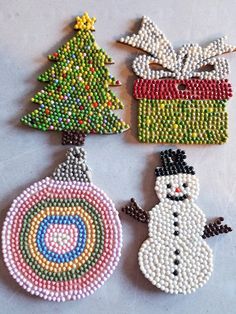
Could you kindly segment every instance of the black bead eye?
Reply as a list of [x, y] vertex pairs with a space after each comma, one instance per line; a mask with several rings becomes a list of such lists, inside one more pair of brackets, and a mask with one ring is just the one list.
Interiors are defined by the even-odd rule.
[[169, 182], [167, 185], [167, 188], [171, 188], [172, 186]]
[[188, 186], [187, 182], [186, 184], [185, 182], [183, 185], [184, 188], [187, 188]]

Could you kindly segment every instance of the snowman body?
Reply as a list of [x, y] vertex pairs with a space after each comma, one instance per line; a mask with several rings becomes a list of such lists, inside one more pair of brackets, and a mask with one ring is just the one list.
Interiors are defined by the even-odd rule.
[[182, 293], [184, 294], [193, 292], [207, 282], [213, 270], [213, 258], [211, 249], [202, 238], [206, 219], [204, 214], [197, 205], [193, 201], [197, 196], [199, 189], [198, 181], [195, 175], [180, 173], [180, 174], [158, 177], [155, 189], [161, 202], [150, 211], [150, 218], [148, 227], [149, 231], [149, 237], [142, 245], [139, 252], [139, 260], [140, 268], [144, 275], [148, 279], [157, 287], [166, 292], [175, 294]]

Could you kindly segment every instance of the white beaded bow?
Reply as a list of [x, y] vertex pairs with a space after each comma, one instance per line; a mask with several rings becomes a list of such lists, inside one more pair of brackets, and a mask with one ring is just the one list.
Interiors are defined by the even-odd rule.
[[[226, 53], [235, 51], [236, 47], [226, 43], [226, 36], [218, 39], [210, 43], [207, 47], [203, 48], [197, 44], [184, 44], [176, 54], [176, 52], [171, 44], [162, 32], [157, 27], [155, 23], [148, 17], [144, 16], [141, 27], [137, 34], [120, 39], [120, 42], [127, 44], [134, 47], [139, 48], [150, 54], [148, 55], [138, 55], [133, 62], [133, 69], [136, 75], [146, 79], [157, 79], [167, 77], [182, 79], [196, 78], [205, 79], [224, 79], [229, 73], [229, 63], [227, 59], [218, 56]], [[158, 70], [153, 70], [149, 67], [151, 63], [161, 65], [162, 69]], [[212, 69], [211, 71], [204, 69], [204, 67], [210, 65]]]

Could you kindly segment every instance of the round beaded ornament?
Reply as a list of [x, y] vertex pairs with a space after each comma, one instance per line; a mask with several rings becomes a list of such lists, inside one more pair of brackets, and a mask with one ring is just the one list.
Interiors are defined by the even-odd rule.
[[52, 176], [33, 184], [14, 200], [5, 220], [2, 233], [2, 246], [5, 263], [14, 279], [28, 292], [48, 300], [57, 301], [76, 300], [90, 295], [108, 279], [116, 267], [120, 257], [122, 242], [121, 224], [116, 210], [112, 202], [105, 193], [90, 182], [88, 167], [85, 162], [85, 151], [81, 148], [74, 148], [69, 151], [67, 160], [56, 169]]

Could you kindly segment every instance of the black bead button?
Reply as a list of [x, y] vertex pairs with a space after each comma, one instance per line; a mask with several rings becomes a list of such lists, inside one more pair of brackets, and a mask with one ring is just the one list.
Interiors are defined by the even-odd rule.
[[174, 212], [173, 215], [174, 217], [178, 217], [179, 213], [178, 212]]
[[176, 249], [174, 252], [175, 255], [179, 255], [180, 254], [180, 250]]
[[178, 275], [178, 271], [176, 270], [172, 273], [176, 276]]
[[175, 231], [174, 234], [176, 236], [180, 235], [179, 234], [179, 231]]
[[175, 265], [179, 265], [180, 261], [177, 259], [175, 259], [174, 262]]
[[174, 226], [179, 226], [179, 224], [176, 220], [174, 223]]

